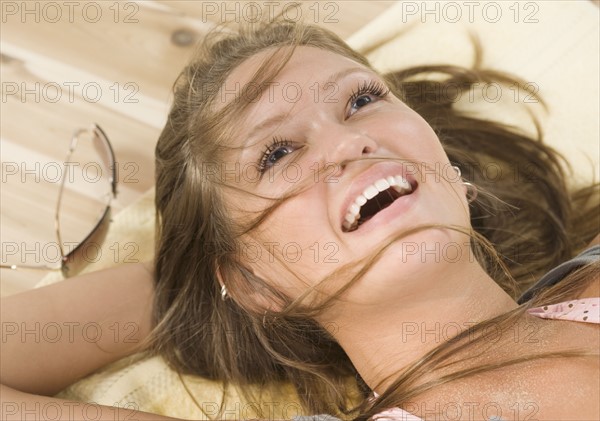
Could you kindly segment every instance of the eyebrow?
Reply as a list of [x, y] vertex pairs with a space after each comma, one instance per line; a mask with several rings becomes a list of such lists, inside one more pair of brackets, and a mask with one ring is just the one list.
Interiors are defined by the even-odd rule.
[[[250, 132], [246, 137], [244, 144], [245, 147], [249, 140], [256, 136], [256, 134], [270, 127], [279, 125], [288, 118], [290, 112], [283, 112], [267, 118], [252, 128]], [[325, 90], [333, 83], [336, 83], [354, 73], [369, 73], [369, 69], [361, 67], [351, 67], [335, 73], [326, 80], [320, 88], [321, 92]]]

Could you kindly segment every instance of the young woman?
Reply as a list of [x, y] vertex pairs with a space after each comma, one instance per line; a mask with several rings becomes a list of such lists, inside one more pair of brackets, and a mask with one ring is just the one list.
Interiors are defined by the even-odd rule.
[[[111, 318], [141, 322], [140, 337], [150, 337], [150, 349], [163, 355], [177, 370], [223, 380], [242, 387], [284, 380], [293, 384], [308, 413], [400, 419], [409, 413], [427, 419], [461, 413], [453, 419], [523, 419], [598, 419], [599, 332], [597, 310], [599, 287], [597, 248], [587, 251], [587, 261], [555, 285], [534, 289], [530, 301], [517, 303], [518, 296], [549, 269], [579, 252], [597, 233], [597, 187], [568, 190], [558, 154], [536, 139], [492, 121], [468, 116], [445, 93], [448, 87], [465, 90], [481, 80], [510, 81], [498, 72], [442, 66], [414, 68], [383, 76], [333, 34], [320, 28], [283, 22], [274, 22], [236, 34], [214, 34], [176, 82], [174, 104], [156, 149], [157, 179], [158, 241], [153, 286], [143, 268], [134, 268], [119, 297], [114, 297], [114, 273], [90, 275], [86, 294], [72, 282], [8, 299], [2, 310], [15, 320]], [[110, 354], [66, 343], [58, 355], [39, 367], [25, 369], [25, 351], [42, 352], [50, 347], [13, 342], [3, 345], [3, 384], [28, 393], [51, 394], [82, 375], [136, 349], [120, 344]], [[481, 169], [491, 161], [503, 171], [491, 181]], [[40, 399], [5, 388], [2, 393], [16, 401]], [[58, 374], [76, 354], [75, 372]], [[49, 313], [49, 295], [64, 303]], [[566, 302], [564, 312], [552, 312], [560, 302]], [[80, 303], [64, 312], [74, 296]], [[140, 300], [131, 299], [141, 284]], [[33, 300], [41, 306], [32, 311]]]

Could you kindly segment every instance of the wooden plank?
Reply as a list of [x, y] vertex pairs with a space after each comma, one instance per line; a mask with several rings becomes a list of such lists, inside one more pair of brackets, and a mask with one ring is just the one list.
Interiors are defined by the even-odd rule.
[[[0, 194], [0, 236], [3, 263], [18, 263], [26, 256], [29, 262], [34, 257], [23, 252], [55, 242], [54, 213], [59, 184], [50, 171], [63, 161], [72, 133], [77, 128], [95, 121], [106, 131], [114, 147], [120, 171], [120, 193], [113, 206], [116, 212], [139, 198], [154, 182], [153, 158], [155, 143], [166, 118], [173, 81], [193, 52], [195, 41], [221, 21], [221, 2], [191, 1], [88, 1], [82, 2], [2, 1], [1, 63], [2, 99], [0, 106], [0, 143], [3, 179]], [[394, 2], [380, 1], [367, 2], [361, 1], [310, 1], [302, 3], [302, 15], [305, 21], [322, 24], [345, 38], [389, 7]], [[95, 216], [89, 198], [93, 192], [84, 185], [77, 185], [63, 213], [73, 240], [81, 237]], [[0, 295], [11, 294], [31, 287], [44, 276], [44, 272], [19, 272], [3, 270], [0, 274]], [[227, 2], [229, 10], [239, 9], [243, 19], [251, 2]], [[272, 2], [277, 13], [290, 2]], [[21, 249], [16, 254], [6, 255], [14, 245]], [[85, 155], [84, 162], [98, 161], [93, 155]], [[266, 2], [252, 2], [266, 8]]]
[[[2, 38], [3, 52], [7, 44], [17, 46], [20, 50], [51, 57], [57, 63], [67, 63], [71, 67], [106, 80], [123, 84], [133, 82], [137, 84], [141, 94], [164, 101], [168, 100], [171, 85], [193, 49], [191, 45], [183, 47], [171, 43], [171, 35], [180, 28], [187, 28], [199, 34], [208, 29], [209, 25], [172, 13], [165, 9], [144, 6], [134, 2], [120, 3], [104, 1], [80, 3], [97, 6], [101, 17], [97, 22], [92, 22], [96, 7], [83, 8], [74, 14], [73, 20], [69, 19], [63, 7], [63, 18], [54, 23], [43, 19], [44, 9], [40, 6], [40, 22], [36, 23], [30, 15], [9, 15], [3, 25]], [[43, 2], [31, 2], [33, 6]]]
[[[224, 22], [237, 23], [251, 23], [261, 18], [280, 15], [289, 20], [321, 25], [331, 30], [343, 38], [347, 38], [367, 23], [383, 12], [392, 5], [394, 1], [355, 1], [351, 0], [341, 1], [320, 0], [320, 1], [311, 0], [299, 2], [287, 1], [254, 1], [250, 0], [238, 1], [181, 1], [161, 0], [156, 2], [169, 9], [179, 11], [181, 15], [194, 18], [202, 22], [219, 24]], [[293, 4], [300, 4], [294, 9]]]

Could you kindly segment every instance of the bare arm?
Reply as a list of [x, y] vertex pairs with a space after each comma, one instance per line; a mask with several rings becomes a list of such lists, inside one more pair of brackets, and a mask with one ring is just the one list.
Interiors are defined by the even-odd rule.
[[1, 418], [6, 421], [30, 419], [35, 420], [47, 419], [68, 421], [89, 419], [113, 421], [120, 420], [142, 421], [151, 420], [175, 420], [174, 418], [139, 412], [133, 403], [127, 408], [112, 407], [40, 396], [31, 395], [0, 385], [0, 392]]
[[2, 349], [0, 363], [0, 383], [26, 393], [53, 395], [75, 381], [107, 364], [137, 351], [151, 329], [151, 315], [153, 292], [153, 282], [149, 264], [126, 264], [111, 269], [99, 271], [69, 279], [56, 284], [1, 299]]

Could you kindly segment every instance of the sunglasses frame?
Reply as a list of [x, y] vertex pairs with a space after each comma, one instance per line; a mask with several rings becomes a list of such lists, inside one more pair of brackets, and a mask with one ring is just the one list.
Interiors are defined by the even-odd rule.
[[54, 216], [55, 233], [61, 255], [60, 266], [40, 265], [10, 265], [0, 264], [0, 268], [16, 270], [23, 269], [54, 271], [60, 270], [65, 278], [76, 274], [83, 268], [81, 263], [86, 259], [78, 258], [85, 246], [95, 239], [94, 243], [100, 244], [105, 238], [110, 220], [111, 212], [111, 201], [117, 197], [117, 174], [115, 154], [111, 144], [107, 136], [98, 124], [93, 123], [90, 128], [84, 128], [78, 129], [74, 132], [64, 164], [66, 166], [76, 148], [82, 134], [90, 132], [94, 135], [93, 141], [99, 140], [105, 150], [108, 162], [104, 162], [109, 172], [110, 191], [105, 209], [94, 227], [77, 246], [66, 254], [62, 242], [62, 237], [60, 231], [60, 208], [65, 188], [66, 180], [66, 175], [64, 170], [61, 179], [60, 188]]

